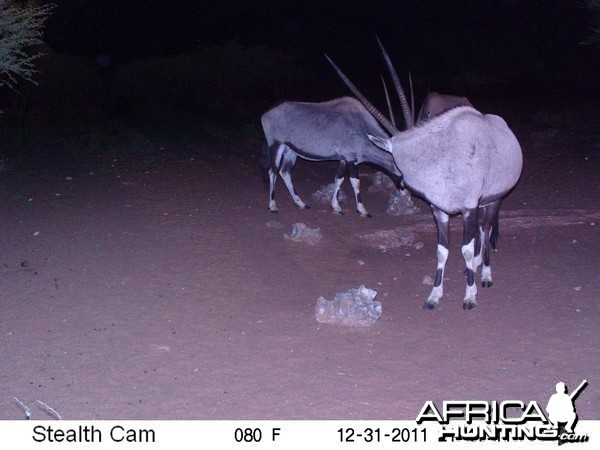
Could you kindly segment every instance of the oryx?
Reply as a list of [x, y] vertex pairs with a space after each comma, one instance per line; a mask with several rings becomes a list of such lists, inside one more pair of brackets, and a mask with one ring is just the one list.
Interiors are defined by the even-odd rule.
[[295, 191], [291, 176], [291, 172], [298, 156], [306, 160], [317, 161], [335, 160], [340, 162], [335, 179], [334, 190], [331, 206], [335, 213], [343, 214], [336, 197], [346, 174], [348, 174], [355, 196], [357, 211], [363, 216], [370, 217], [361, 200], [358, 166], [363, 163], [368, 163], [378, 166], [390, 175], [397, 187], [401, 187], [402, 174], [398, 169], [391, 154], [382, 152], [370, 142], [368, 135], [384, 138], [397, 131], [394, 125], [384, 118], [384, 125], [390, 129], [389, 135], [359, 101], [350, 97], [344, 97], [321, 103], [284, 102], [263, 114], [261, 120], [266, 142], [262, 148], [260, 161], [264, 173], [268, 173], [269, 185], [269, 211], [278, 212], [274, 196], [274, 186], [279, 172], [297, 206], [303, 209], [307, 207]]
[[438, 115], [450, 109], [460, 106], [467, 106], [474, 107], [466, 97], [442, 94], [435, 92], [429, 92], [426, 97], [417, 117], [417, 123], [420, 123], [430, 118]]
[[[402, 171], [406, 185], [414, 192], [430, 203], [438, 229], [437, 268], [433, 289], [424, 304], [424, 309], [434, 309], [443, 295], [443, 282], [444, 270], [448, 255], [449, 215], [462, 214], [464, 230], [462, 252], [466, 265], [467, 282], [463, 308], [470, 309], [476, 306], [477, 287], [474, 278], [476, 272], [483, 259], [481, 278], [482, 287], [492, 286], [490, 263], [490, 243], [495, 247], [498, 230], [498, 217], [501, 201], [516, 185], [522, 171], [522, 153], [518, 141], [503, 119], [491, 114], [482, 114], [470, 106], [459, 106], [422, 122], [406, 131], [395, 133], [391, 138], [369, 135], [369, 139], [380, 148], [392, 154], [398, 167]], [[361, 94], [336, 65], [332, 63], [339, 75], [372, 114], [379, 119], [385, 117]], [[398, 93], [402, 98], [404, 94], [396, 73], [387, 54], [380, 43], [381, 48]]]

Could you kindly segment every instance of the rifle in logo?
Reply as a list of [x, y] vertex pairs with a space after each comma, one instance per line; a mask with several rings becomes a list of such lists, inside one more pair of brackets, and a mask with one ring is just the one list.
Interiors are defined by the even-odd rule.
[[562, 382], [556, 383], [556, 393], [551, 396], [546, 409], [548, 413], [548, 418], [555, 428], [559, 430], [559, 436], [563, 436], [561, 424], [564, 425], [564, 431], [569, 435], [573, 435], [575, 425], [578, 419], [574, 402], [576, 398], [588, 384], [588, 380], [583, 380], [581, 384], [570, 394], [567, 393], [567, 386]]

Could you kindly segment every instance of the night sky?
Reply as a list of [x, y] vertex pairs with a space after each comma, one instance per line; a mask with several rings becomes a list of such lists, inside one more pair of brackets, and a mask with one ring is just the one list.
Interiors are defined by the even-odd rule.
[[441, 46], [440, 52], [450, 49], [464, 48], [464, 53], [476, 52], [475, 56], [484, 56], [491, 52], [525, 46], [545, 52], [556, 46], [563, 49], [581, 40], [590, 30], [590, 16], [580, 1], [539, 1], [497, 0], [462, 1], [416, 0], [392, 1], [377, 0], [351, 1], [345, 0], [213, 1], [175, 0], [171, 1], [133, 0], [60, 0], [53, 2], [59, 6], [48, 24], [47, 37], [52, 44], [69, 51], [88, 53], [104, 48], [126, 57], [186, 51], [208, 44], [228, 41], [298, 48], [319, 52], [339, 46], [353, 48], [361, 43], [370, 45], [374, 33], [404, 49], [414, 48], [417, 54], [422, 48]]
[[530, 84], [541, 73], [553, 83], [557, 80], [568, 86], [581, 86], [581, 80], [593, 81], [598, 62], [591, 48], [579, 44], [591, 32], [592, 18], [581, 2], [557, 0], [538, 1], [496, 0], [461, 1], [408, 0], [400, 1], [369, 0], [365, 1], [325, 0], [233, 1], [71, 0], [56, 0], [57, 8], [47, 25], [46, 39], [50, 46], [60, 51], [94, 58], [107, 53], [115, 63], [145, 57], [189, 52], [205, 46], [232, 42], [245, 45], [263, 45], [284, 50], [289, 49], [302, 53], [307, 63], [325, 69], [324, 51], [357, 76], [371, 72], [370, 65], [379, 63], [375, 35], [380, 35], [401, 72], [413, 72], [431, 84], [443, 84], [447, 77], [460, 71], [472, 73], [493, 74], [522, 71]]

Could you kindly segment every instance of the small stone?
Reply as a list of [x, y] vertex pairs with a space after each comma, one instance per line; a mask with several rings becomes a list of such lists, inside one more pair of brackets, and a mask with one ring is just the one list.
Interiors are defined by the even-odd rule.
[[429, 275], [425, 275], [423, 278], [422, 283], [424, 285], [429, 285], [433, 286], [434, 285], [434, 281]]
[[310, 228], [303, 223], [296, 223], [292, 225], [292, 229], [290, 233], [286, 233], [282, 236], [286, 239], [292, 240], [296, 242], [304, 242], [310, 245], [315, 245], [322, 239], [322, 235], [320, 233], [320, 228]]

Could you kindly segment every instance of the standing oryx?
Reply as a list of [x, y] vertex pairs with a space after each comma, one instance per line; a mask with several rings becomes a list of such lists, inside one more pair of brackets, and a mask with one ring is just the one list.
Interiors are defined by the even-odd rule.
[[[424, 305], [424, 309], [434, 309], [443, 295], [443, 274], [448, 255], [449, 215], [462, 214], [464, 227], [462, 252], [466, 265], [467, 286], [462, 308], [470, 309], [476, 306], [477, 287], [474, 280], [475, 274], [483, 259], [481, 282], [484, 288], [492, 285], [490, 262], [490, 243], [495, 246], [498, 229], [498, 215], [502, 198], [508, 194], [517, 183], [522, 169], [522, 153], [518, 141], [503, 119], [494, 115], [484, 115], [469, 106], [460, 106], [433, 117], [406, 131], [395, 133], [390, 139], [369, 134], [369, 139], [380, 148], [392, 154], [398, 167], [402, 172], [407, 186], [430, 203], [438, 229], [437, 268], [434, 286]], [[356, 88], [343, 74], [337, 66], [332, 63], [337, 72], [368, 110], [378, 118], [385, 118]], [[385, 51], [381, 45], [384, 55], [399, 95], [404, 95], [397, 76]]]
[[321, 103], [285, 102], [266, 112], [261, 119], [266, 141], [262, 148], [261, 165], [264, 172], [268, 172], [269, 184], [269, 211], [278, 212], [274, 196], [274, 186], [279, 172], [297, 206], [303, 209], [307, 207], [295, 191], [291, 177], [291, 172], [298, 156], [306, 160], [317, 161], [336, 160], [340, 162], [335, 181], [335, 185], [331, 206], [335, 213], [343, 214], [336, 196], [347, 173], [354, 191], [358, 212], [363, 216], [370, 216], [360, 199], [358, 164], [371, 163], [386, 171], [393, 179], [397, 187], [401, 186], [402, 174], [398, 169], [391, 154], [382, 152], [369, 141], [368, 135], [384, 138], [398, 130], [386, 119], [385, 125], [392, 131], [388, 134], [358, 100], [350, 97], [344, 97]]

